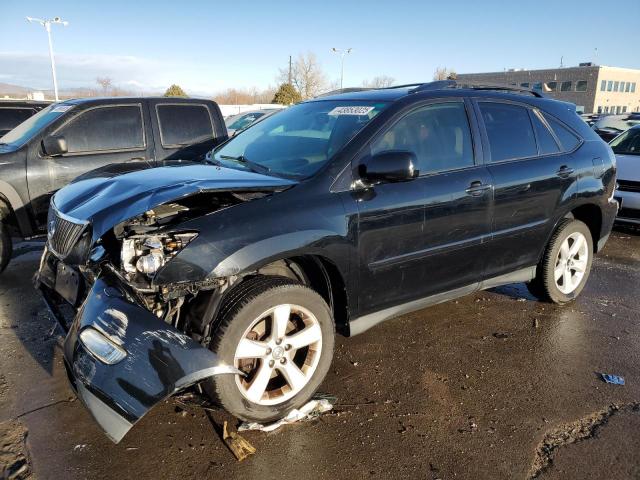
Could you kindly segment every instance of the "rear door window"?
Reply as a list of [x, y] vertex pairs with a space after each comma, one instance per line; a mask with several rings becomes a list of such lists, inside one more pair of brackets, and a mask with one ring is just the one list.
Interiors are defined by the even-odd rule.
[[571, 151], [575, 149], [580, 143], [580, 139], [574, 134], [566, 127], [554, 118], [547, 114], [543, 114], [546, 120], [558, 138], [561, 144], [564, 151]]
[[561, 152], [555, 139], [547, 127], [535, 112], [531, 112], [531, 117], [534, 127], [538, 144], [539, 152], [542, 155], [547, 155]]
[[478, 102], [488, 138], [492, 162], [496, 162], [536, 156], [538, 153], [532, 125], [527, 108], [520, 106], [506, 103]]
[[140, 105], [122, 105], [118, 106], [107, 106], [92, 108], [80, 114], [58, 130], [55, 134], [64, 136], [67, 143], [68, 153], [78, 153], [136, 149], [144, 148], [145, 144], [143, 127], [142, 110]]
[[200, 142], [208, 139], [213, 138], [213, 126], [210, 114], [206, 105], [192, 104], [161, 104], [156, 107], [158, 116], [161, 140], [163, 147], [178, 147]]

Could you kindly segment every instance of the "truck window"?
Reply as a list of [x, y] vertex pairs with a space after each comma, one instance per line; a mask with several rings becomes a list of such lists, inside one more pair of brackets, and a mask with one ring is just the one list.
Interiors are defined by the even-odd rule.
[[182, 146], [200, 142], [213, 137], [213, 127], [211, 117], [208, 109], [205, 105], [191, 104], [161, 104], [156, 107], [158, 118], [162, 147], [171, 147]]
[[0, 108], [0, 130], [5, 130], [9, 131], [36, 113], [34, 109], [28, 108], [18, 108], [8, 107], [6, 108]]
[[66, 138], [69, 153], [78, 153], [102, 151], [123, 150], [143, 148], [145, 144], [141, 105], [121, 105], [119, 106], [107, 106], [93, 108], [82, 113], [58, 130], [55, 134], [62, 135]]

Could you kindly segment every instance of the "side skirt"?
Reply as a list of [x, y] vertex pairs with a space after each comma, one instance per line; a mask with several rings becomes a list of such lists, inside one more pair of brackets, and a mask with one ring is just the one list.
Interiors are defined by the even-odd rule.
[[354, 336], [362, 333], [380, 323], [387, 320], [434, 305], [452, 300], [478, 291], [514, 283], [527, 282], [535, 278], [536, 272], [536, 266], [531, 266], [514, 272], [487, 279], [473, 284], [437, 294], [392, 307], [365, 315], [352, 320], [349, 324], [349, 336]]

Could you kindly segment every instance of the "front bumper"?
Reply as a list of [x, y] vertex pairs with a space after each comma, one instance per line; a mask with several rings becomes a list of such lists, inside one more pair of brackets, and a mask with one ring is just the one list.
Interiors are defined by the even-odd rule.
[[[78, 396], [107, 435], [116, 443], [155, 405], [178, 391], [214, 375], [225, 374], [240, 374], [238, 370], [221, 362], [216, 355], [173, 327], [166, 324], [144, 308], [131, 301], [115, 281], [97, 279], [91, 288], [72, 322], [64, 343], [64, 362], [70, 381]], [[93, 328], [126, 351], [125, 359], [111, 366], [102, 362], [88, 350], [79, 337], [84, 328]], [[36, 283], [56, 318], [61, 314], [59, 296], [36, 277]], [[64, 319], [58, 319], [63, 326]]]

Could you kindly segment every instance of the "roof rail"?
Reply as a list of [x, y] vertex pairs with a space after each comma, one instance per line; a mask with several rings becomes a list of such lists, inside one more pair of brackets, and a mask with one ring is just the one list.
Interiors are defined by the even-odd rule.
[[345, 93], [348, 93], [364, 91], [375, 89], [374, 88], [364, 87], [345, 87], [347, 88], [343, 88], [334, 90], [316, 95], [315, 99], [316, 98], [334, 95]]
[[542, 92], [530, 89], [507, 85], [493, 84], [485, 84], [470, 82], [459, 82], [455, 80], [442, 80], [425, 83], [412, 90], [411, 93], [415, 93], [423, 91], [439, 90], [449, 88], [502, 91], [528, 94], [540, 98], [544, 98], [545, 96]]

